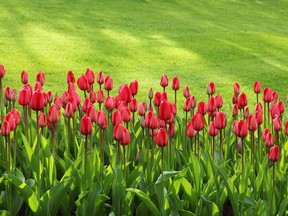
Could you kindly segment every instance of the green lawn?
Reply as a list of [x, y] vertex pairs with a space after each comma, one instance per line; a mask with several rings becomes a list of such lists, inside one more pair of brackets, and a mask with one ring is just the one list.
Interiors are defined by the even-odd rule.
[[177, 0], [164, 1], [118, 0], [113, 1], [79, 0], [49, 0], [45, 1], [29, 0], [9, 0], [0, 3], [0, 62], [6, 67], [7, 73], [3, 84], [16, 88], [20, 88], [20, 74], [23, 69], [29, 72], [31, 82], [34, 86], [34, 77], [39, 70], [45, 72], [46, 78], [45, 90], [52, 90], [61, 94], [66, 88], [66, 72], [71, 69], [77, 77], [86, 71], [87, 66], [97, 72], [101, 70], [107, 75], [111, 75], [117, 88], [121, 83], [129, 83], [136, 78], [139, 82], [139, 100], [145, 99], [149, 88], [153, 87], [155, 91], [161, 90], [159, 83], [162, 74], [166, 73], [171, 81], [174, 76], [179, 76], [182, 86], [188, 84], [191, 92], [199, 100], [206, 100], [206, 84], [211, 81], [215, 81], [217, 92], [223, 95], [224, 102], [230, 101], [233, 93], [232, 84], [237, 81], [241, 84], [241, 89], [249, 95], [248, 99], [254, 99], [253, 90], [253, 84], [255, 80], [261, 81], [263, 87], [268, 86], [279, 92], [281, 100], [285, 100], [287, 92], [288, 68], [288, 1], [269, 0], [265, 1], [252, 1], [235, 0], [231, 1], [197, 0], [193, 1]]

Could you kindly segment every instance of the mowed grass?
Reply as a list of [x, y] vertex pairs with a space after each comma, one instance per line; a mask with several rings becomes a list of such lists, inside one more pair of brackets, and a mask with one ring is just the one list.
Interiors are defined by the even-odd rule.
[[[77, 78], [89, 68], [93, 69], [95, 73], [101, 70], [107, 75], [111, 75], [115, 83], [114, 96], [120, 84], [129, 83], [136, 78], [139, 82], [139, 100], [146, 100], [147, 94], [150, 87], [156, 92], [162, 90], [159, 85], [161, 74], [166, 73], [170, 79], [168, 88], [170, 93], [172, 77], [179, 76], [181, 83], [181, 95], [185, 84], [189, 85], [191, 94], [196, 96], [197, 101], [207, 100], [206, 91], [207, 82], [214, 81], [216, 85], [216, 91], [223, 96], [226, 110], [230, 109], [231, 100], [233, 93], [232, 86], [233, 82], [239, 82], [242, 90], [247, 94], [250, 105], [254, 103], [253, 83], [256, 79], [262, 83], [262, 87], [268, 86], [274, 90], [278, 91], [281, 99], [285, 100], [287, 92], [288, 68], [288, 1], [244, 1], [240, 0], [226, 1], [203, 0], [187, 1], [183, 0], [157, 1], [125, 0], [105, 1], [85, 0], [87, 1], [70, 0], [24, 1], [17, 0], [0, 2], [0, 62], [6, 67], [7, 73], [3, 83], [17, 89], [21, 87], [20, 76], [21, 70], [26, 70], [30, 77], [30, 83], [34, 85], [36, 73], [41, 70], [46, 74], [46, 82], [44, 90], [51, 90], [60, 94], [66, 89], [66, 74], [68, 70], [72, 70]], [[180, 98], [181, 107], [184, 99]]]

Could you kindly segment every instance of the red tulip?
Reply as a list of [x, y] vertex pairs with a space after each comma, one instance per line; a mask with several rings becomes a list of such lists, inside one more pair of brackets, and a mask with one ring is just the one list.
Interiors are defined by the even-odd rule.
[[121, 110], [120, 112], [122, 117], [122, 120], [125, 122], [129, 122], [130, 120], [130, 111], [128, 107], [126, 106], [124, 106]]
[[36, 82], [34, 87], [34, 91], [38, 91], [36, 90], [42, 91], [43, 86], [42, 85], [40, 82]]
[[93, 106], [93, 104], [91, 103], [89, 98], [85, 98], [83, 103], [82, 110], [85, 114], [87, 110], [87, 109], [89, 106]]
[[263, 114], [261, 110], [257, 110], [255, 113], [255, 116], [257, 120], [257, 124], [260, 125], [263, 123]]
[[76, 90], [74, 83], [70, 82], [68, 84], [68, 90], [69, 94], [71, 92], [77, 91]]
[[10, 122], [9, 123], [10, 127], [10, 131], [12, 131], [16, 128], [16, 124], [15, 119], [12, 113], [10, 112], [5, 116], [4, 121]]
[[264, 89], [263, 98], [264, 102], [265, 102], [269, 103], [273, 101], [273, 93], [271, 89], [267, 87], [265, 88]]
[[63, 105], [62, 100], [62, 98], [58, 96], [57, 95], [54, 99], [54, 104], [58, 107], [59, 111]]
[[100, 85], [104, 83], [104, 74], [101, 70], [99, 73], [98, 71], [97, 79], [97, 83]]
[[4, 90], [4, 95], [7, 101], [10, 101], [11, 100], [11, 96], [12, 90], [8, 85]]
[[52, 103], [53, 97], [52, 93], [53, 92], [49, 91], [45, 94], [47, 94], [47, 101], [49, 104]]
[[148, 111], [148, 112], [145, 118], [145, 123], [144, 123], [146, 128], [147, 126], [149, 128], [150, 127], [150, 123], [153, 115], [154, 115], [152, 111]]
[[271, 147], [268, 155], [268, 159], [273, 162], [277, 162], [279, 160], [280, 156], [280, 151], [279, 146], [275, 146]]
[[212, 96], [215, 92], [216, 87], [214, 82], [209, 82], [211, 83], [208, 83], [206, 87], [206, 91], [209, 96]]
[[44, 108], [44, 103], [45, 101], [44, 96], [42, 91], [35, 91], [32, 96], [30, 104], [31, 109], [34, 110], [43, 110]]
[[233, 87], [234, 93], [237, 97], [238, 96], [240, 92], [240, 87], [239, 82], [238, 84], [237, 82], [233, 84]]
[[13, 108], [11, 111], [12, 115], [13, 114], [15, 121], [16, 126], [20, 124], [21, 118], [20, 114], [17, 109]]
[[74, 115], [73, 106], [71, 102], [69, 102], [66, 104], [65, 111], [64, 113], [67, 118], [71, 118], [75, 116]]
[[98, 117], [95, 109], [94, 106], [89, 106], [87, 109], [86, 114], [90, 119], [93, 124], [94, 121], [96, 124], [98, 119], [96, 118]]
[[162, 96], [160, 92], [156, 92], [154, 98], [154, 106], [159, 107], [161, 103], [161, 98]]
[[209, 135], [212, 136], [217, 136], [218, 132], [218, 130], [216, 126], [215, 122], [210, 122], [209, 131]]
[[118, 122], [115, 126], [113, 132], [113, 138], [117, 141], [121, 141], [123, 137], [124, 129], [124, 125], [123, 127], [122, 123]]
[[94, 104], [97, 100], [97, 95], [93, 90], [91, 91], [90, 92], [89, 98], [91, 103]]
[[168, 121], [171, 117], [173, 113], [172, 112], [172, 107], [170, 103], [167, 101], [165, 100], [161, 102], [158, 113], [160, 119], [166, 121]]
[[45, 82], [45, 76], [43, 72], [39, 71], [37, 75], [36, 76], [36, 82], [38, 82], [43, 86]]
[[163, 74], [161, 77], [160, 84], [163, 88], [167, 87], [168, 85], [168, 78], [166, 74]]
[[127, 102], [125, 103], [130, 103], [130, 102], [132, 98], [131, 92], [130, 88], [126, 85], [122, 85], [120, 88], [119, 92], [119, 96], [121, 100]]
[[50, 108], [48, 114], [48, 120], [52, 123], [57, 123], [60, 119], [60, 111], [57, 105], [53, 104]]
[[77, 83], [77, 84], [80, 90], [86, 91], [89, 90], [89, 84], [86, 76], [84, 75], [82, 75], [78, 78]]
[[238, 136], [238, 125], [239, 121], [238, 120], [234, 120], [232, 126], [233, 133], [237, 136]]
[[247, 106], [244, 110], [244, 113], [243, 114], [245, 119], [247, 119], [249, 116], [249, 108]]
[[97, 114], [97, 125], [100, 126], [101, 129], [106, 129], [107, 127], [107, 119], [106, 114], [103, 110], [99, 110]]
[[237, 136], [242, 137], [246, 137], [248, 134], [248, 128], [247, 124], [245, 120], [241, 119], [238, 123], [237, 130]]
[[277, 104], [279, 108], [280, 112], [280, 114], [284, 113], [285, 111], [285, 107], [283, 101], [279, 100], [279, 102]]
[[99, 104], [103, 103], [104, 99], [104, 93], [102, 89], [99, 89], [97, 95], [97, 101]]
[[120, 141], [121, 146], [122, 145], [126, 145], [130, 143], [130, 134], [127, 128], [124, 128], [123, 131], [123, 136], [121, 140]]
[[198, 103], [198, 108], [197, 112], [198, 112], [202, 115], [204, 116], [205, 115], [207, 111], [207, 107], [205, 102], [201, 101]]
[[80, 130], [81, 134], [86, 135], [87, 135], [91, 134], [92, 130], [92, 124], [90, 118], [86, 116], [82, 117], [80, 126]]
[[279, 98], [279, 96], [277, 91], [273, 91], [272, 93], [274, 102], [277, 102]]
[[153, 130], [159, 127], [159, 123], [158, 119], [156, 115], [152, 114], [151, 119], [149, 123], [149, 128]]
[[0, 65], [0, 79], [4, 77], [6, 73], [4, 66], [1, 64]]
[[276, 116], [280, 116], [280, 109], [278, 108], [280, 108], [278, 104], [279, 103], [275, 104], [274, 104], [270, 110], [271, 117], [274, 118]]
[[216, 113], [215, 122], [215, 127], [218, 129], [224, 129], [226, 126], [226, 114], [223, 112], [218, 112]]
[[68, 71], [67, 74], [67, 84], [71, 83], [75, 83], [75, 79], [74, 75], [72, 71]]
[[234, 104], [232, 110], [232, 112], [233, 116], [237, 116], [238, 114], [238, 104]]
[[274, 138], [272, 133], [268, 131], [267, 135], [266, 136], [264, 141], [264, 145], [269, 148], [270, 146], [271, 148], [274, 144]]
[[87, 67], [85, 75], [88, 81], [89, 85], [93, 85], [94, 83], [95, 78], [93, 70], [92, 70], [88, 68]]
[[190, 137], [191, 138], [196, 136], [197, 132], [193, 127], [193, 125], [192, 121], [189, 121], [186, 126], [186, 136]]
[[207, 110], [209, 115], [214, 117], [216, 113], [216, 107], [217, 109], [216, 104], [215, 98], [211, 96], [208, 101], [208, 103]]
[[193, 128], [197, 131], [201, 131], [204, 127], [205, 122], [204, 119], [203, 115], [199, 113], [196, 113], [192, 118], [192, 122]]
[[112, 76], [107, 75], [109, 76], [106, 76], [104, 86], [105, 90], [110, 91], [113, 89], [113, 81], [111, 77]]
[[18, 103], [21, 105], [28, 105], [30, 102], [30, 94], [27, 88], [22, 88], [20, 91], [18, 99]]
[[168, 133], [169, 137], [173, 138], [175, 135], [175, 125], [173, 124], [169, 124], [168, 131]]
[[238, 97], [239, 96], [235, 95], [232, 97], [232, 101], [233, 105], [236, 104], [238, 105]]
[[[9, 136], [10, 134], [10, 130], [11, 132], [9, 122], [6, 120], [5, 119], [1, 126], [1, 132], [2, 136]], [[3, 65], [0, 65], [0, 76], [1, 74], [1, 66]], [[5, 74], [4, 72], [4, 74], [3, 77]]]
[[216, 104], [217, 109], [220, 109], [222, 107], [223, 103], [222, 96], [218, 94], [217, 94], [215, 98]]
[[180, 81], [178, 77], [174, 77], [172, 81], [172, 89], [175, 91], [179, 90], [180, 86]]
[[258, 94], [261, 92], [261, 85], [259, 81], [255, 81], [254, 84], [254, 91], [257, 95]]
[[191, 97], [187, 97], [185, 101], [183, 106], [183, 110], [186, 112], [190, 112], [192, 108], [192, 102]]
[[25, 86], [28, 82], [28, 73], [26, 71], [22, 71], [21, 76], [21, 81]]
[[115, 110], [112, 115], [112, 123], [114, 126], [118, 123], [121, 123], [122, 125], [122, 118], [121, 114], [119, 110]]
[[139, 81], [135, 80], [131, 82], [129, 87], [131, 91], [131, 93], [133, 97], [137, 94], [138, 90], [138, 82]]
[[[69, 92], [69, 96], [73, 96], [75, 98], [77, 106], [80, 105], [81, 101], [81, 100], [78, 94], [76, 93], [78, 92]], [[68, 100], [69, 102], [69, 97]]]
[[160, 147], [163, 147], [168, 145], [168, 135], [165, 129], [164, 128], [160, 128], [156, 133], [155, 136], [155, 140], [156, 144]]
[[144, 116], [146, 112], [147, 108], [146, 103], [144, 102], [140, 102], [138, 106], [138, 113], [140, 116]]
[[248, 104], [247, 99], [247, 98], [245, 93], [241, 93], [238, 99], [238, 108], [241, 109], [243, 109], [246, 105], [247, 107], [247, 102]]
[[256, 105], [255, 112], [259, 110], [262, 112], [263, 111], [262, 106], [262, 105], [263, 104], [259, 103], [257, 104]]
[[273, 120], [273, 127], [275, 131], [281, 131], [282, 129], [282, 123], [280, 118], [278, 117], [280, 116], [275, 116]]
[[183, 90], [183, 94], [185, 98], [188, 98], [190, 95], [188, 84], [187, 86], [186, 84]]
[[268, 128], [265, 128], [262, 132], [262, 140], [265, 142], [266, 137], [269, 132], [270, 132]]
[[105, 105], [104, 103], [105, 108], [109, 111], [112, 111], [115, 107], [115, 100], [113, 96], [108, 96], [105, 101]]
[[47, 125], [47, 121], [45, 113], [41, 112], [38, 117], [38, 127], [42, 128], [46, 126]]
[[249, 115], [248, 119], [247, 123], [248, 121], [248, 127], [249, 131], [254, 131], [258, 128], [258, 124], [257, 119], [255, 116], [256, 115], [251, 115], [253, 114]]
[[138, 107], [138, 104], [136, 98], [132, 98], [132, 99], [129, 105], [129, 108], [131, 112], [136, 112]]

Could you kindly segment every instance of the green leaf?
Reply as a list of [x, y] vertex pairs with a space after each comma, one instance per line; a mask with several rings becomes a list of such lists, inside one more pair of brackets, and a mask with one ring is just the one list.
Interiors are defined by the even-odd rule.
[[[164, 171], [163, 174], [163, 180], [165, 181], [170, 178], [177, 175], [179, 172], [180, 171]], [[162, 174], [160, 174], [155, 184], [156, 185], [162, 182]]]
[[207, 199], [208, 198], [204, 196], [206, 195], [202, 195], [199, 197], [201, 197], [208, 209], [209, 215], [215, 216], [219, 216], [220, 214], [220, 212], [216, 204], [213, 202]]
[[287, 215], [288, 215], [288, 198], [287, 198], [283, 200], [282, 201], [279, 208], [279, 215], [281, 216], [284, 215], [282, 216]]
[[146, 194], [142, 191], [138, 189], [134, 188], [130, 188], [126, 189], [126, 190], [134, 194], [142, 200], [140, 201], [143, 201], [147, 207], [151, 212], [153, 216], [159, 216], [161, 215], [157, 208], [148, 196], [147, 194]]
[[192, 208], [192, 210], [196, 211], [194, 210], [196, 209], [197, 197], [195, 191], [189, 182], [188, 182], [186, 178], [182, 178], [181, 187], [183, 191], [188, 199]]
[[32, 211], [33, 212], [38, 214], [41, 213], [41, 208], [38, 201], [37, 197], [30, 187], [24, 182], [22, 181], [17, 177], [11, 174], [4, 174], [5, 178], [9, 180], [12, 184], [16, 186], [18, 191], [26, 202]]

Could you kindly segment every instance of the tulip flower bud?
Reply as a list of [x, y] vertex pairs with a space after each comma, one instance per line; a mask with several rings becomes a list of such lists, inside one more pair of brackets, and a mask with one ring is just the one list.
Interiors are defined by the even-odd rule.
[[89, 89], [89, 85], [87, 77], [84, 75], [82, 75], [78, 78], [77, 83], [77, 84], [80, 90], [85, 91], [87, 91]]
[[204, 123], [204, 118], [200, 113], [196, 113], [192, 118], [192, 123], [194, 130], [199, 131], [201, 131], [204, 127], [205, 121]]
[[48, 114], [48, 120], [52, 123], [57, 123], [60, 119], [60, 111], [57, 105], [53, 104], [50, 108]]
[[248, 120], [248, 127], [249, 131], [255, 131], [258, 127], [257, 119], [256, 119], [255, 115], [251, 115], [253, 114], [249, 115]]
[[265, 88], [264, 89], [263, 98], [264, 102], [271, 103], [269, 102], [273, 101], [273, 93], [271, 89], [267, 87]]
[[92, 130], [92, 124], [90, 118], [86, 116], [82, 117], [80, 126], [80, 130], [81, 134], [86, 135], [87, 135], [91, 134]]
[[129, 87], [131, 91], [132, 96], [134, 97], [138, 92], [138, 82], [139, 81], [135, 80], [131, 82]]
[[113, 81], [111, 77], [112, 76], [107, 75], [109, 76], [106, 76], [105, 80], [104, 85], [105, 90], [110, 91], [113, 89]]
[[166, 74], [163, 74], [160, 81], [160, 85], [164, 88], [168, 86], [168, 78]]
[[247, 102], [248, 104], [247, 99], [247, 98], [245, 93], [241, 93], [238, 99], [238, 108], [241, 109], [245, 108], [246, 105], [247, 107]]
[[165, 129], [164, 128], [160, 128], [156, 133], [155, 136], [155, 140], [156, 144], [160, 147], [166, 147], [164, 146], [168, 145], [168, 135]]
[[72, 71], [68, 71], [67, 74], [67, 84], [71, 83], [75, 83], [75, 79], [74, 75]]
[[104, 103], [105, 108], [109, 111], [112, 111], [115, 107], [115, 100], [113, 96], [108, 96], [105, 101], [105, 105]]
[[197, 132], [193, 127], [193, 125], [192, 121], [190, 121], [187, 123], [186, 130], [186, 136], [190, 137], [191, 138], [196, 136]]
[[122, 120], [125, 122], [129, 122], [130, 120], [130, 111], [128, 107], [126, 106], [124, 106], [121, 110], [120, 112], [122, 117]]
[[254, 91], [257, 95], [258, 94], [261, 92], [261, 85], [259, 81], [255, 81], [254, 84]]
[[114, 126], [118, 123], [121, 123], [122, 125], [122, 118], [121, 114], [119, 110], [115, 110], [112, 115], [112, 123]]
[[97, 101], [99, 104], [103, 103], [104, 99], [104, 93], [102, 89], [99, 89], [97, 93]]
[[188, 98], [190, 95], [188, 84], [187, 86], [186, 84], [183, 90], [183, 94], [185, 98]]
[[41, 71], [40, 70], [36, 76], [36, 82], [38, 82], [42, 85], [40, 86], [43, 86], [45, 82], [45, 76], [43, 72]]
[[241, 119], [238, 123], [237, 132], [237, 136], [242, 137], [246, 137], [248, 134], [248, 128], [247, 124], [245, 120]]
[[174, 77], [172, 81], [172, 89], [175, 91], [179, 90], [180, 86], [180, 82], [178, 77]]
[[100, 85], [104, 83], [104, 74], [101, 70], [99, 73], [98, 71], [97, 79], [97, 83]]
[[130, 134], [127, 128], [124, 128], [123, 132], [123, 136], [121, 140], [120, 141], [121, 146], [122, 145], [126, 145], [130, 143]]
[[268, 155], [268, 159], [273, 162], [277, 162], [279, 160], [280, 156], [280, 150], [279, 146], [275, 146], [271, 147]]
[[219, 109], [223, 106], [223, 102], [222, 97], [221, 95], [217, 94], [215, 98], [216, 104], [217, 109]]
[[30, 94], [27, 88], [22, 88], [20, 91], [18, 99], [18, 103], [23, 106], [24, 105], [28, 105], [30, 102]]
[[34, 92], [31, 99], [30, 106], [32, 110], [43, 110], [44, 108], [45, 99], [42, 91], [37, 90], [37, 91]]
[[278, 117], [280, 116], [275, 116], [273, 120], [273, 127], [275, 131], [281, 131], [282, 129], [282, 123], [280, 118]]
[[209, 131], [209, 135], [212, 136], [217, 136], [218, 132], [218, 130], [215, 124], [215, 122], [210, 122]]
[[226, 126], [226, 115], [225, 113], [220, 111], [221, 112], [217, 112], [216, 114], [215, 121], [215, 127], [218, 129], [224, 129]]
[[205, 115], [207, 111], [207, 107], [205, 102], [201, 101], [198, 103], [198, 108], [197, 112], [198, 112], [202, 115], [204, 116]]
[[0, 66], [0, 79], [1, 79], [5, 76], [6, 72], [4, 67], [1, 63]]
[[239, 82], [238, 84], [237, 82], [233, 84], [234, 95], [238, 96], [240, 93], [240, 87]]
[[[1, 126], [1, 132], [2, 136], [9, 136], [10, 134], [10, 130], [11, 132], [9, 122], [6, 120], [5, 119]], [[1, 71], [1, 66], [0, 69]], [[4, 72], [4, 74], [3, 77], [5, 74]], [[1, 72], [0, 74], [1, 76]]]
[[247, 119], [248, 118], [250, 113], [249, 114], [249, 109], [247, 106], [244, 110], [243, 116], [244, 114], [244, 119]]
[[93, 70], [92, 70], [88, 68], [87, 67], [85, 75], [88, 81], [89, 85], [93, 85], [94, 83], [95, 78]]
[[47, 125], [47, 121], [46, 116], [43, 112], [41, 112], [38, 117], [38, 127], [43, 128]]
[[138, 113], [140, 116], [144, 116], [146, 112], [147, 108], [146, 103], [144, 102], [140, 102], [138, 106]]
[[115, 126], [113, 132], [113, 138], [117, 141], [121, 141], [123, 137], [124, 129], [124, 125], [123, 127], [122, 123], [118, 122]]
[[10, 131], [12, 131], [16, 128], [16, 124], [15, 119], [12, 113], [10, 112], [5, 116], [4, 120], [5, 122], [5, 120], [9, 122], [10, 127]]
[[274, 138], [272, 133], [268, 131], [268, 132], [265, 138], [264, 145], [269, 148], [270, 146], [271, 148], [274, 144]]
[[148, 94], [148, 99], [151, 100], [153, 99], [153, 90], [154, 89], [150, 88]]
[[108, 125], [107, 124], [107, 119], [106, 114], [103, 110], [99, 110], [99, 112], [97, 114], [97, 121], [96, 121], [98, 126], [102, 129], [106, 129]]
[[206, 87], [206, 91], [209, 96], [212, 96], [215, 92], [216, 87], [214, 82], [209, 82], [211, 83], [208, 83]]
[[173, 115], [172, 111], [172, 107], [170, 103], [168, 101], [164, 100], [165, 101], [162, 101], [160, 105], [158, 114], [160, 119], [166, 121], [168, 121], [171, 117]]
[[233, 116], [237, 116], [238, 114], [238, 104], [234, 104], [232, 110], [232, 112]]
[[129, 108], [131, 112], [136, 112], [138, 107], [138, 104], [136, 98], [132, 98], [132, 99], [129, 105]]
[[26, 71], [22, 71], [21, 76], [21, 81], [25, 86], [28, 82], [28, 73]]

